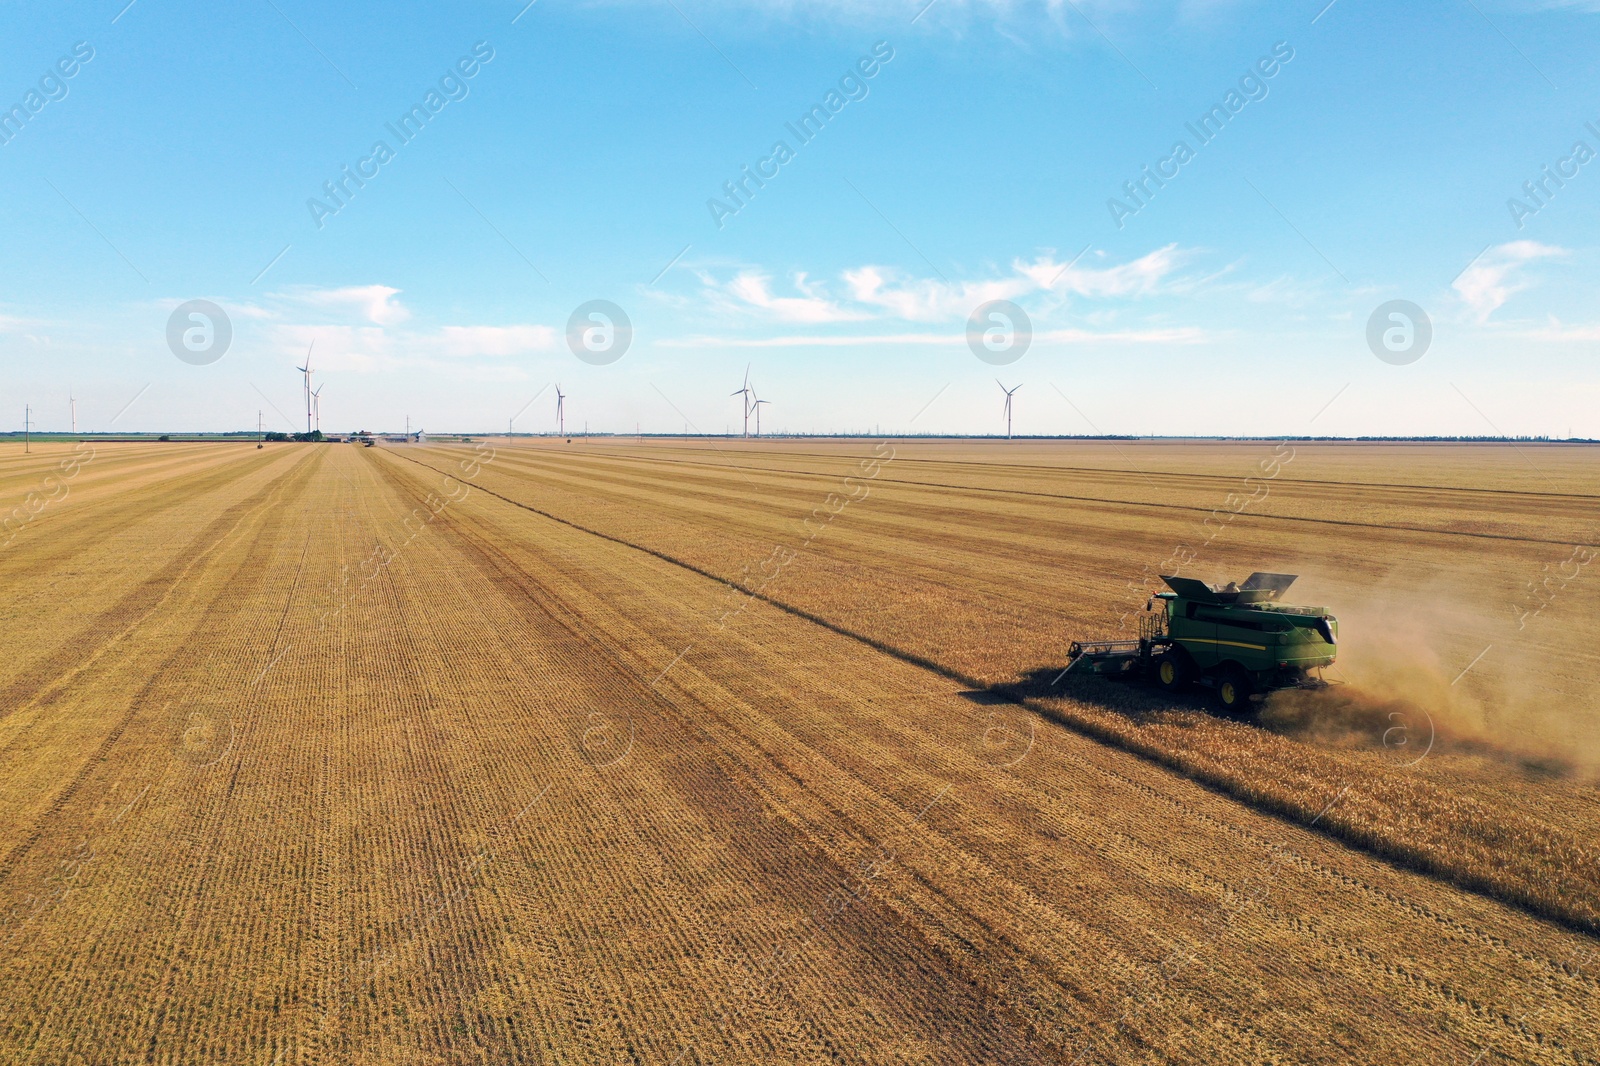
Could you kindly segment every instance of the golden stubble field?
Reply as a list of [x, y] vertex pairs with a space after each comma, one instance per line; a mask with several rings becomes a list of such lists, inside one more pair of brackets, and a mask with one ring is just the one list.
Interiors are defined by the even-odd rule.
[[[1579, 448], [1134, 443], [574, 442], [424, 446], [95, 445], [88, 456], [63, 445], [0, 453], [0, 499], [26, 508], [0, 538], [9, 649], [0, 673], [0, 1061], [29, 1063], [842, 1062], [1592, 1062], [1600, 1060], [1594, 612], [1585, 608], [1600, 472]], [[1267, 724], [1219, 720], [1193, 702], [1058, 674], [1071, 638], [1116, 634], [1173, 562], [1207, 579], [1263, 569], [1301, 573], [1294, 599], [1328, 604], [1343, 618], [1345, 689], [1331, 707], [1275, 706]]]

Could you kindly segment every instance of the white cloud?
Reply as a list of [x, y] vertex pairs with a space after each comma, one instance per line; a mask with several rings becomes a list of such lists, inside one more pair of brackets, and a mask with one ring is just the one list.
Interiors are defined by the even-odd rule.
[[1483, 323], [1515, 293], [1529, 288], [1531, 283], [1524, 281], [1519, 284], [1517, 276], [1526, 264], [1542, 259], [1567, 255], [1566, 249], [1529, 240], [1517, 240], [1500, 245], [1483, 252], [1455, 281], [1452, 286], [1476, 317], [1479, 324]]
[[858, 320], [871, 317], [865, 313], [848, 311], [828, 297], [823, 287], [810, 281], [804, 272], [793, 276], [793, 285], [799, 296], [776, 296], [771, 292], [771, 277], [756, 270], [745, 270], [724, 285], [718, 285], [713, 279], [702, 275], [702, 279], [708, 282], [712, 302], [727, 308], [751, 308], [767, 312], [769, 317], [778, 321], [814, 324]]
[[870, 264], [841, 272], [847, 296], [835, 299], [822, 284], [809, 281], [804, 273], [795, 275], [794, 286], [800, 296], [773, 296], [768, 275], [756, 270], [745, 270], [726, 283], [701, 273], [712, 308], [746, 313], [757, 310], [773, 321], [811, 323], [893, 319], [908, 322], [943, 322], [964, 320], [979, 305], [992, 300], [1022, 300], [1033, 295], [1061, 302], [1073, 297], [1097, 300], [1144, 297], [1172, 288], [1175, 273], [1186, 256], [1172, 244], [1127, 263], [1098, 266], [1042, 255], [1031, 261], [1013, 260], [1010, 273], [989, 278], [954, 281], [944, 278], [918, 278], [890, 268]]
[[354, 314], [375, 325], [385, 326], [400, 323], [410, 318], [410, 311], [394, 298], [401, 290], [380, 284], [329, 289], [299, 288], [283, 293], [272, 294], [277, 298], [307, 307], [330, 310], [336, 313]]

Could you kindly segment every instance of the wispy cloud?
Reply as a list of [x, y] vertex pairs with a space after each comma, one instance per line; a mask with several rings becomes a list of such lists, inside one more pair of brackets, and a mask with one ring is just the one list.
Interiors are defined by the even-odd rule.
[[1479, 322], [1483, 323], [1515, 293], [1529, 288], [1532, 283], [1518, 278], [1527, 264], [1543, 259], [1568, 255], [1566, 249], [1529, 240], [1517, 240], [1500, 245], [1486, 251], [1454, 280], [1453, 287]]
[[800, 272], [792, 280], [797, 296], [773, 295], [770, 274], [757, 270], [744, 270], [726, 282], [702, 271], [706, 294], [712, 309], [751, 313], [775, 322], [820, 323], [875, 320], [914, 322], [945, 322], [965, 320], [980, 304], [999, 299], [1019, 301], [1035, 296], [1058, 305], [1074, 298], [1093, 300], [1127, 299], [1152, 295], [1169, 288], [1187, 255], [1173, 244], [1126, 263], [1102, 265], [1060, 259], [1049, 253], [1030, 260], [1014, 259], [1009, 273], [958, 281], [915, 276], [888, 267], [866, 265], [841, 272], [842, 293], [837, 294]]
[[305, 307], [329, 311], [335, 314], [355, 315], [368, 322], [382, 326], [394, 325], [407, 320], [411, 317], [410, 311], [395, 298], [402, 290], [379, 284], [325, 289], [315, 288], [298, 288], [272, 294], [272, 298]]
[[791, 280], [797, 296], [777, 296], [772, 293], [770, 276], [758, 270], [744, 270], [727, 283], [720, 283], [706, 275], [701, 275], [711, 302], [725, 309], [754, 309], [777, 321], [813, 324], [861, 320], [872, 316], [863, 312], [847, 310], [829, 297], [823, 286], [810, 281], [805, 273], [797, 273]]

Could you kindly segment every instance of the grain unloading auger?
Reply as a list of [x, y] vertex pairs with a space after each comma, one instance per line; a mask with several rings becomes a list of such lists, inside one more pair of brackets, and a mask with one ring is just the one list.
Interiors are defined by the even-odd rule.
[[1287, 605], [1277, 602], [1296, 576], [1255, 572], [1241, 585], [1213, 586], [1191, 578], [1162, 576], [1171, 591], [1155, 593], [1146, 605], [1137, 640], [1075, 642], [1070, 646], [1068, 670], [1087, 669], [1098, 674], [1129, 679], [1148, 678], [1172, 692], [1196, 684], [1212, 689], [1224, 710], [1233, 711], [1249, 707], [1252, 697], [1287, 687], [1321, 687], [1327, 683], [1311, 673], [1334, 663], [1337, 647], [1337, 620], [1324, 608]]

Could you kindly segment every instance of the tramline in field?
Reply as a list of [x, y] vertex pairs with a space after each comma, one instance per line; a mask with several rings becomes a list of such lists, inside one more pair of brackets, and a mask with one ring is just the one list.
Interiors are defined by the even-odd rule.
[[1192, 578], [1162, 576], [1171, 591], [1156, 593], [1147, 603], [1137, 640], [1073, 642], [1069, 649], [1069, 671], [1084, 663], [1094, 673], [1122, 679], [1152, 678], [1164, 689], [1175, 691], [1196, 684], [1213, 689], [1223, 710], [1232, 711], [1247, 708], [1253, 699], [1276, 689], [1323, 687], [1329, 683], [1312, 673], [1334, 663], [1337, 646], [1337, 620], [1323, 607], [1291, 606], [1277, 602], [1297, 576], [1256, 572], [1243, 583], [1216, 587]]

